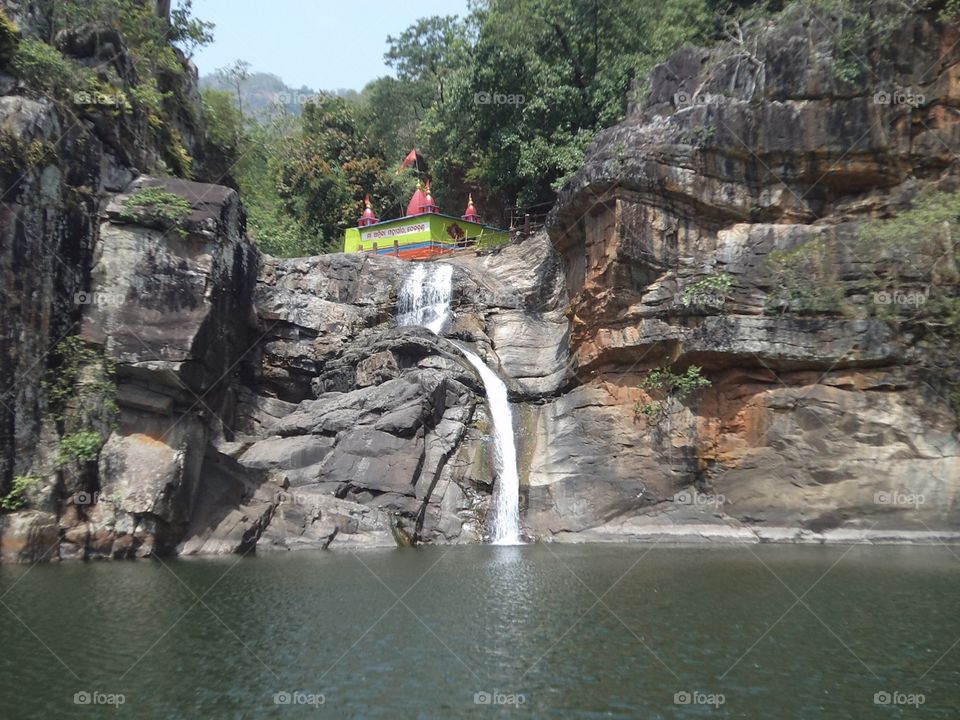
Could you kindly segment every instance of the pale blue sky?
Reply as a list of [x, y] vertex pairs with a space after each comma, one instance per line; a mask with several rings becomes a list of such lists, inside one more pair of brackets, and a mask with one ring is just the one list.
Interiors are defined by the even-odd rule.
[[467, 12], [467, 0], [275, 0], [264, 2], [253, 0], [193, 0], [194, 16], [216, 23], [214, 43], [196, 52], [193, 58], [201, 74], [208, 74], [236, 59], [250, 61], [253, 70], [277, 74], [291, 87], [307, 86], [316, 89], [333, 90], [341, 88], [361, 89], [370, 80], [390, 72], [383, 62], [387, 34], [396, 36], [420, 17], [454, 14], [464, 17]]

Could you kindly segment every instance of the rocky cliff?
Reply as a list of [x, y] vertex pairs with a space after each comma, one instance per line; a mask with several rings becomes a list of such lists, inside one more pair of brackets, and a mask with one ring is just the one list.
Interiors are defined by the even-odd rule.
[[[755, 26], [731, 44], [680, 52], [653, 72], [648, 100], [623, 123], [601, 134], [552, 214], [551, 238], [566, 262], [573, 355], [583, 386], [557, 407], [562, 413], [604, 417], [620, 449], [612, 476], [621, 480], [600, 517], [565, 512], [557, 497], [580, 498], [607, 446], [588, 432], [579, 452], [571, 443], [550, 442], [551, 413], [543, 417], [544, 443], [555, 460], [530, 475], [531, 521], [555, 533], [578, 532], [601, 520], [587, 535], [658, 534], [666, 525], [683, 535], [703, 524], [705, 535], [723, 531], [742, 538], [882, 537], [894, 528], [921, 536], [956, 527], [958, 478], [957, 410], [956, 241], [919, 220], [907, 235], [881, 245], [883, 221], [927, 197], [943, 203], [956, 189], [958, 66], [955, 30], [920, 15], [910, 15], [883, 46], [857, 48], [864, 58], [857, 82], [839, 79], [837, 28], [808, 11], [795, 7], [770, 26]], [[648, 370], [663, 365], [703, 367], [713, 383], [694, 402], [675, 406], [653, 426], [631, 424], [629, 409]], [[928, 305], [928, 313], [897, 312], [909, 304]]]
[[[27, 141], [56, 144], [35, 166], [12, 165], [6, 177], [0, 253], [4, 293], [2, 313], [0, 467], [4, 490], [29, 477], [25, 507], [0, 515], [0, 548], [3, 561], [258, 551], [298, 548], [483, 541], [493, 482], [489, 421], [481, 383], [458, 349], [471, 347], [506, 380], [515, 406], [525, 533], [540, 540], [932, 541], [960, 539], [957, 336], [957, 246], [942, 210], [957, 191], [954, 152], [960, 142], [956, 36], [932, 18], [913, 14], [887, 45], [863, 49], [871, 60], [856, 84], [835, 74], [836, 39], [810, 15], [795, 9], [772, 24], [739, 29], [736, 40], [713, 48], [684, 50], [653, 71], [647, 101], [597, 138], [551, 214], [546, 231], [487, 254], [470, 252], [445, 259], [454, 266], [453, 318], [440, 334], [397, 324], [397, 296], [412, 266], [391, 258], [337, 255], [283, 260], [262, 256], [246, 241], [241, 200], [227, 187], [140, 175], [131, 162], [112, 160], [92, 125], [65, 130], [57, 113], [8, 84], [3, 123]], [[185, 213], [175, 222], [129, 209], [158, 193]], [[82, 368], [53, 347], [73, 335], [85, 341]], [[94, 449], [70, 451], [82, 427], [99, 435]]]

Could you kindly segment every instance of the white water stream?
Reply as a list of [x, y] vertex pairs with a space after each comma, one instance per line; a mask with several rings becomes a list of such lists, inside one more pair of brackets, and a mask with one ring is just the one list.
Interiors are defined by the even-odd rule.
[[[492, 543], [502, 545], [515, 545], [522, 542], [519, 519], [519, 477], [512, 411], [508, 398], [506, 383], [474, 353], [460, 347], [462, 353], [479, 374], [487, 396], [493, 432], [496, 478], [490, 527]], [[420, 325], [438, 334], [452, 315], [451, 305], [453, 266], [442, 263], [415, 263], [398, 296], [398, 325]]]
[[407, 277], [398, 297], [399, 313], [397, 320], [399, 325], [416, 325], [425, 327], [438, 334], [452, 314], [450, 306], [452, 291], [453, 268], [450, 264], [432, 263], [414, 263], [412, 271]]
[[508, 400], [507, 387], [495, 372], [491, 369], [475, 354], [461, 347], [464, 356], [479, 373], [485, 389], [490, 410], [494, 437], [495, 463], [497, 478], [493, 500], [493, 510], [490, 526], [493, 544], [514, 545], [521, 543], [519, 523], [519, 479], [512, 412], [512, 408]]

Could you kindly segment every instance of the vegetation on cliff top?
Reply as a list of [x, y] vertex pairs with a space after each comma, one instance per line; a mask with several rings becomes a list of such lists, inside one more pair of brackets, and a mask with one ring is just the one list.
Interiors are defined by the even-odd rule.
[[[196, 46], [210, 42], [212, 25], [192, 17], [191, 0], [185, 0], [171, 13], [170, 20], [157, 16], [150, 4], [133, 0], [89, 0], [82, 2], [57, 2], [50, 5], [48, 26], [40, 37], [22, 37], [6, 15], [0, 16], [0, 63], [25, 84], [29, 91], [42, 94], [56, 102], [65, 116], [130, 116], [144, 119], [148, 141], [160, 152], [163, 165], [144, 169], [188, 177], [195, 173], [197, 167], [187, 151], [179, 128], [186, 127], [199, 134], [203, 126], [192, 102], [184, 93], [189, 84], [187, 58]], [[118, 31], [120, 40], [103, 40], [103, 44], [113, 48], [113, 55], [92, 65], [68, 56], [56, 47], [71, 33], [100, 33], [112, 30]], [[124, 67], [127, 58], [132, 63], [132, 73]]]
[[754, 2], [720, 3], [715, 0], [667, 0], [661, 3], [631, 0], [613, 5], [575, 0], [487, 0], [475, 3], [468, 17], [438, 16], [423, 18], [391, 38], [385, 59], [397, 76], [374, 79], [359, 94], [337, 97], [322, 92], [309, 97], [301, 116], [287, 114], [285, 96], [272, 114], [245, 118], [228, 110], [249, 75], [249, 66], [234, 64], [220, 72], [222, 90], [205, 90], [210, 147], [224, 155], [219, 169], [239, 186], [249, 210], [251, 231], [260, 246], [275, 255], [302, 255], [339, 248], [344, 229], [356, 221], [368, 192], [381, 218], [401, 216], [412, 187], [413, 177], [393, 172], [413, 146], [431, 163], [419, 170], [430, 177], [439, 206], [457, 213], [468, 192], [473, 192], [490, 222], [507, 224], [512, 206], [547, 208], [562, 180], [580, 166], [586, 145], [598, 131], [622, 119], [632, 94], [644, 93], [643, 80], [654, 65], [685, 44], [721, 38], [726, 13], [745, 8], [764, 8], [778, 3]]
[[125, 220], [158, 227], [163, 230], [176, 229], [184, 236], [185, 232], [182, 225], [192, 212], [192, 205], [188, 199], [167, 191], [160, 187], [146, 187], [139, 190], [126, 200], [121, 216]]

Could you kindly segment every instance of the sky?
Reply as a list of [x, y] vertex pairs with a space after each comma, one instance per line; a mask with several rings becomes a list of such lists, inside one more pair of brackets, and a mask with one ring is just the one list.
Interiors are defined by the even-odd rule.
[[239, 58], [250, 63], [253, 71], [269, 72], [281, 77], [288, 86], [298, 88], [304, 85], [316, 90], [361, 89], [368, 82], [380, 76], [392, 73], [383, 61], [388, 34], [396, 36], [421, 17], [456, 14], [462, 17], [467, 14], [467, 0], [283, 0], [193, 0], [193, 15], [216, 24], [213, 43], [196, 51], [193, 58], [202, 76]]

